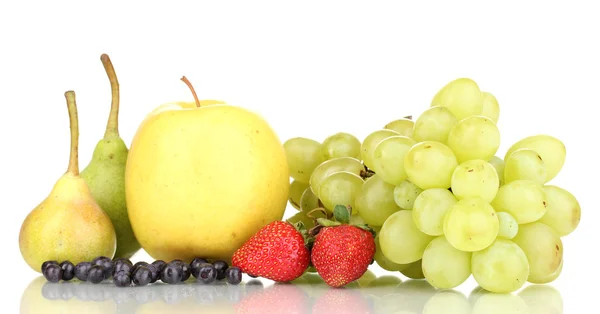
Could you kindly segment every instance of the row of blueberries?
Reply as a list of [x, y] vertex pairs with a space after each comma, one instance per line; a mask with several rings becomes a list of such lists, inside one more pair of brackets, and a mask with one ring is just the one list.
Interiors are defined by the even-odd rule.
[[81, 262], [75, 265], [69, 261], [47, 261], [42, 264], [41, 269], [43, 276], [50, 282], [69, 281], [75, 278], [95, 284], [111, 278], [114, 284], [119, 287], [136, 286], [143, 286], [154, 283], [159, 280], [168, 284], [175, 284], [186, 281], [192, 276], [202, 283], [209, 284], [217, 280], [226, 279], [229, 284], [239, 284], [242, 279], [242, 271], [236, 266], [229, 267], [227, 263], [221, 260], [209, 261], [203, 258], [196, 258], [189, 264], [179, 260], [175, 260], [168, 262], [157, 260], [151, 263], [141, 261], [134, 264], [128, 259], [120, 258], [113, 260], [104, 256], [94, 258], [91, 262]]

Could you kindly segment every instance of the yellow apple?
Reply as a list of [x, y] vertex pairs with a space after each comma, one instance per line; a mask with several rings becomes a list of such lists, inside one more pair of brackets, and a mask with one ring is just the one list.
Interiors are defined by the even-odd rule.
[[[177, 258], [186, 261], [198, 257], [229, 260], [235, 251], [263, 226], [273, 221], [282, 219], [289, 196], [289, 171], [283, 145], [275, 132], [261, 116], [249, 110], [217, 101], [208, 101], [204, 107], [194, 93], [195, 103], [182, 102], [163, 105], [153, 111], [143, 120], [132, 141], [126, 167], [126, 197], [131, 224], [137, 239], [145, 251], [154, 258], [169, 261]], [[194, 90], [184, 77], [184, 81]]]

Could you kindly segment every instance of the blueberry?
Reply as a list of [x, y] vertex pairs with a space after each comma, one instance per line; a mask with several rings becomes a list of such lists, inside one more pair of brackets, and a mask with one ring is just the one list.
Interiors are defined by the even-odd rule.
[[74, 270], [75, 266], [69, 261], [65, 261], [61, 263], [60, 266], [62, 270], [62, 279], [65, 281], [69, 281], [74, 278], [75, 275]]
[[217, 280], [221, 280], [225, 278], [226, 277], [225, 272], [228, 267], [229, 267], [227, 263], [225, 261], [219, 260], [217, 260], [213, 262], [213, 265], [217, 273], [217, 277], [216, 278]]
[[133, 266], [132, 262], [129, 259], [125, 258], [117, 258], [113, 260], [113, 264], [115, 265], [123, 263], [130, 264], [128, 265]]
[[104, 271], [103, 273], [104, 279], [106, 279], [110, 278], [113, 272], [114, 265], [112, 260], [109, 258], [104, 256], [100, 256], [92, 260], [92, 265], [97, 265], [102, 267]]
[[191, 275], [191, 270], [190, 265], [186, 263], [179, 259], [176, 259], [171, 262], [174, 263], [175, 263], [181, 266], [182, 270], [182, 280], [180, 281], [185, 281], [189, 279]]
[[141, 266], [137, 267], [133, 274], [132, 279], [133, 283], [137, 286], [144, 286], [150, 283], [152, 274], [148, 267], [143, 265], [139, 265]]
[[234, 266], [227, 269], [225, 272], [227, 280], [228, 283], [236, 285], [240, 283], [242, 279], [242, 273], [240, 269], [240, 268]]
[[200, 265], [207, 263], [209, 263], [206, 259], [200, 258], [195, 258], [190, 264], [190, 268], [192, 276], [193, 276], [196, 278], [198, 278], [199, 273], [199, 269]]
[[201, 264], [198, 268], [198, 277], [195, 277], [201, 282], [205, 284], [209, 284], [213, 282], [217, 277], [217, 272], [215, 268], [212, 264], [208, 263], [203, 263], [205, 264]]
[[92, 265], [91, 262], [80, 262], [75, 266], [74, 270], [74, 274], [76, 278], [82, 281], [87, 281], [88, 277], [88, 272]]
[[59, 282], [62, 278], [62, 268], [57, 264], [50, 264], [45, 267], [45, 271], [43, 273], [44, 277], [50, 282]]
[[133, 267], [130, 263], [122, 262], [115, 262], [114, 265], [113, 270], [113, 274], [112, 272], [113, 278], [117, 273], [121, 273], [122, 272], [127, 274], [130, 276], [133, 272]]
[[158, 268], [154, 265], [152, 264], [150, 264], [146, 266], [151, 273], [151, 278], [150, 283], [153, 283], [155, 282], [160, 278]]
[[131, 280], [130, 276], [126, 273], [122, 272], [120, 272], [115, 276], [113, 276], [113, 281], [116, 287], [126, 287], [131, 285]]
[[140, 262], [136, 262], [133, 266], [134, 270], [141, 266], [146, 266], [150, 264], [144, 261], [138, 261]]
[[58, 265], [60, 264], [56, 261], [52, 260], [53, 261], [46, 261], [42, 263], [41, 268], [41, 272], [44, 273], [46, 268], [48, 267], [46, 266], [53, 265]]
[[166, 262], [162, 260], [157, 260], [152, 263], [152, 265], [154, 265], [156, 267], [159, 273], [160, 275], [160, 273], [166, 265]]
[[182, 281], [183, 275], [183, 271], [181, 266], [177, 263], [169, 262], [171, 263], [166, 264], [160, 274], [160, 277], [162, 281], [168, 284], [176, 284]]
[[90, 267], [87, 278], [89, 282], [96, 284], [102, 282], [105, 278], [104, 279], [105, 270], [102, 266], [98, 265], [94, 265]]

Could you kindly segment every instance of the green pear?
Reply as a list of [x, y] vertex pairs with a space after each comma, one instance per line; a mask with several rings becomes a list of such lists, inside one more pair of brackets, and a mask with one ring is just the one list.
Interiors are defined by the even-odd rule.
[[81, 175], [88, 185], [95, 200], [110, 218], [116, 231], [117, 243], [115, 258], [131, 258], [141, 247], [132, 229], [128, 215], [125, 192], [125, 172], [128, 153], [128, 149], [125, 143], [121, 138], [118, 131], [119, 93], [119, 85], [115, 71], [108, 55], [102, 54], [101, 59], [111, 84], [112, 98], [111, 109], [104, 137], [96, 144], [90, 164], [82, 170]]

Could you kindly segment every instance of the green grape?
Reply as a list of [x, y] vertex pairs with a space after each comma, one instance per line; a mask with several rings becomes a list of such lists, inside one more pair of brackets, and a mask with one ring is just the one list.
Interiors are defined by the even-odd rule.
[[451, 290], [446, 290], [438, 292], [426, 302], [422, 312], [419, 313], [426, 314], [437, 314], [441, 313], [448, 314], [461, 314], [470, 313], [471, 309], [470, 305], [465, 296], [461, 293], [457, 291]]
[[308, 212], [314, 209], [319, 207], [319, 200], [317, 196], [313, 193], [311, 188], [307, 188], [303, 193], [300, 200], [300, 205], [301, 211], [306, 212]]
[[360, 175], [364, 168], [361, 162], [357, 159], [350, 157], [340, 157], [332, 159], [326, 161], [317, 166], [313, 172], [310, 178], [310, 186], [314, 194], [319, 198], [319, 193], [321, 184], [327, 177], [333, 173], [341, 171], [346, 171], [351, 172], [355, 174]]
[[[516, 313], [531, 314], [527, 305], [521, 297], [511, 294], [501, 294], [489, 292], [484, 290], [472, 307], [472, 314], [492, 314], [496, 313], [501, 314], [511, 314]], [[549, 314], [548, 312], [543, 314]]]
[[372, 168], [372, 163], [373, 153], [377, 145], [380, 142], [386, 138], [393, 136], [399, 136], [400, 134], [392, 130], [386, 129], [382, 129], [373, 132], [368, 135], [363, 141], [361, 145], [361, 157], [363, 162], [368, 168]]
[[431, 241], [424, 251], [422, 259], [422, 270], [425, 277], [430, 284], [436, 288], [441, 289], [451, 289], [458, 286], [467, 280], [471, 273], [471, 252], [466, 252], [458, 250], [451, 245], [444, 236], [439, 236]]
[[529, 282], [536, 284], [547, 284], [552, 282], [558, 278], [562, 272], [564, 261], [564, 259], [562, 259], [557, 269], [557, 270], [552, 273], [547, 275], [548, 276], [542, 276], [533, 278], [529, 278]]
[[581, 217], [581, 208], [577, 199], [568, 191], [559, 187], [551, 185], [545, 185], [544, 189], [547, 199], [547, 210], [543, 217], [539, 221], [554, 229], [555, 232], [561, 237], [569, 234], [575, 230], [579, 224]]
[[384, 223], [379, 233], [379, 239], [383, 255], [391, 261], [398, 264], [408, 264], [419, 260], [423, 257], [423, 253], [426, 247], [433, 238], [433, 237], [421, 232], [416, 226], [412, 217], [412, 210], [401, 210], [391, 215]]
[[488, 291], [496, 293], [508, 293], [513, 292], [519, 289], [526, 283], [530, 269], [529, 263], [525, 252], [517, 244], [507, 239], [499, 238], [492, 244], [483, 250], [472, 253], [471, 269], [475, 280], [481, 287]]
[[432, 188], [424, 191], [417, 196], [414, 205], [412, 214], [415, 224], [420, 231], [431, 236], [438, 236], [443, 235], [443, 228], [444, 218], [449, 209], [458, 201], [453, 194], [449, 190], [440, 188]]
[[404, 160], [405, 156], [410, 149], [416, 142], [411, 138], [403, 136], [392, 136], [380, 141], [373, 152], [372, 169], [376, 173], [386, 182], [393, 185], [397, 185], [404, 181], [407, 177], [404, 167]]
[[532, 150], [528, 149], [517, 149], [505, 160], [504, 177], [505, 183], [509, 183], [516, 180], [530, 180], [543, 185], [546, 181], [546, 177], [547, 175], [543, 160], [539, 154]]
[[339, 171], [341, 172], [336, 172], [328, 176], [322, 183], [319, 191], [320, 199], [326, 209], [332, 212], [336, 205], [350, 206], [353, 210], [355, 207], [355, 203], [354, 205], [356, 195], [361, 188], [364, 182], [362, 178], [356, 174], [346, 171]]
[[513, 216], [506, 212], [496, 212], [499, 220], [499, 228], [498, 237], [502, 237], [508, 239], [513, 239], [517, 235], [519, 228], [518, 224], [516, 220]]
[[451, 130], [448, 136], [448, 145], [455, 154], [458, 161], [462, 162], [473, 159], [490, 160], [496, 153], [500, 144], [500, 133], [496, 124], [489, 118], [482, 116], [472, 116], [459, 121]]
[[361, 143], [358, 138], [351, 134], [343, 132], [339, 132], [328, 137], [324, 140], [321, 146], [321, 152], [323, 156], [324, 160], [342, 157], [350, 157], [358, 159], [361, 158], [360, 153]]
[[412, 147], [406, 155], [404, 161], [404, 167], [409, 180], [423, 190], [433, 188], [450, 188], [452, 174], [454, 170], [458, 165], [457, 159], [451, 149], [447, 146], [441, 143], [433, 141], [425, 141], [417, 144]]
[[504, 159], [506, 160], [516, 150], [525, 148], [530, 149], [538, 153], [541, 157], [544, 163], [546, 170], [546, 174], [545, 183], [553, 179], [561, 170], [565, 161], [566, 155], [566, 149], [564, 145], [560, 140], [548, 135], [536, 135], [527, 137], [513, 144], [507, 151]]
[[473, 159], [461, 163], [454, 171], [451, 180], [451, 189], [458, 200], [462, 199], [476, 197], [480, 197], [488, 203], [492, 201], [498, 192], [499, 184], [499, 180], [498, 175], [495, 169], [491, 164], [484, 160], [478, 159]]
[[374, 259], [378, 266], [379, 266], [383, 269], [389, 271], [400, 271], [405, 269], [410, 265], [406, 264], [398, 264], [391, 261], [382, 253], [381, 248], [379, 242], [379, 235], [375, 236], [376, 252], [374, 256]]
[[395, 120], [389, 123], [384, 126], [384, 129], [387, 129], [392, 130], [398, 133], [399, 135], [408, 137], [412, 137], [413, 133], [414, 123], [415, 122], [407, 118], [403, 118], [401, 119]]
[[492, 244], [497, 237], [499, 229], [499, 220], [492, 206], [481, 198], [469, 198], [460, 200], [451, 207], [445, 215], [443, 229], [445, 235], [451, 245], [460, 250], [470, 252], [481, 250]]
[[506, 184], [499, 189], [495, 198], [491, 204], [497, 212], [508, 212], [514, 217], [519, 224], [524, 224], [536, 221], [543, 217], [547, 210], [546, 205], [547, 207], [546, 193], [541, 185], [531, 180], [517, 180]]
[[362, 187], [355, 198], [355, 209], [367, 224], [375, 226], [382, 226], [388, 217], [401, 209], [394, 201], [393, 194], [394, 186], [385, 182], [376, 174], [365, 181]]
[[409, 266], [403, 270], [400, 271], [403, 275], [411, 279], [415, 279], [416, 280], [425, 278], [422, 268], [422, 260], [420, 259], [407, 265]]
[[431, 106], [440, 106], [447, 107], [453, 114], [456, 118], [460, 120], [470, 116], [477, 115], [482, 112], [483, 104], [483, 96], [479, 87], [475, 81], [467, 78], [459, 78], [448, 83], [438, 91], [431, 102]]
[[499, 181], [499, 186], [503, 186], [505, 183], [504, 176], [504, 172], [505, 164], [504, 160], [499, 157], [495, 156], [493, 156], [488, 162], [495, 168], [498, 175]]
[[318, 142], [307, 138], [297, 137], [287, 140], [283, 145], [285, 150], [291, 177], [300, 182], [309, 183], [310, 177], [313, 171], [323, 160], [320, 149], [322, 145]]
[[293, 180], [290, 185], [289, 194], [289, 203], [296, 209], [300, 209], [300, 207], [301, 199], [302, 195], [309, 186], [308, 184], [295, 180]]
[[493, 122], [497, 124], [498, 123], [500, 111], [499, 104], [495, 96], [488, 92], [482, 92], [483, 99], [483, 103], [481, 115], [490, 118]]
[[553, 314], [563, 313], [563, 308], [564, 306], [562, 296], [558, 290], [550, 285], [529, 285], [519, 292], [518, 295], [527, 305], [529, 309], [528, 314]]
[[528, 281], [534, 283], [543, 279], [556, 272], [563, 260], [563, 244], [560, 237], [551, 227], [539, 222], [532, 223], [519, 226], [519, 232], [512, 240], [523, 249], [528, 259], [530, 267]]
[[408, 180], [405, 180], [394, 188], [394, 201], [400, 208], [405, 209], [413, 209], [414, 203], [417, 197], [423, 190]]
[[446, 144], [451, 128], [459, 121], [451, 112], [448, 108], [437, 106], [436, 107], [432, 107], [424, 111], [417, 119], [414, 126], [413, 137], [417, 142], [430, 141], [437, 141]]
[[309, 217], [307, 212], [306, 212], [301, 211], [296, 213], [292, 216], [286, 219], [286, 221], [292, 224], [296, 224], [296, 223], [301, 221], [303, 224], [306, 230], [307, 230], [315, 226], [315, 219], [320, 218], [326, 218], [324, 213], [320, 211], [317, 211], [310, 214], [311, 217]]

